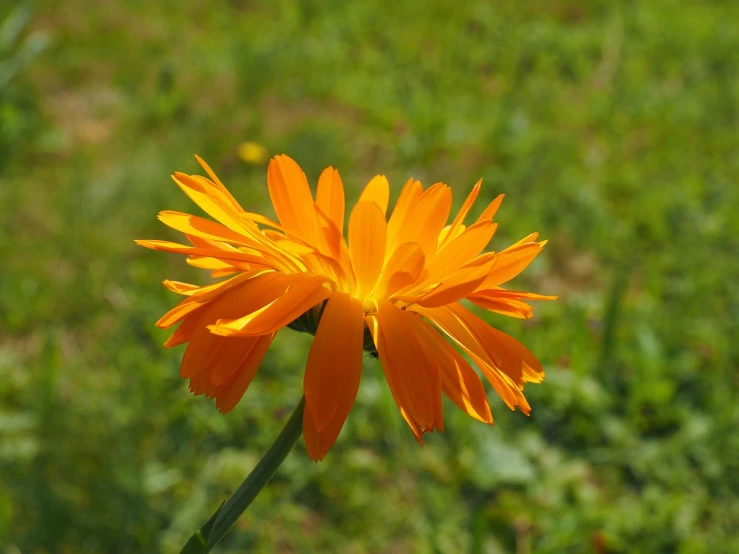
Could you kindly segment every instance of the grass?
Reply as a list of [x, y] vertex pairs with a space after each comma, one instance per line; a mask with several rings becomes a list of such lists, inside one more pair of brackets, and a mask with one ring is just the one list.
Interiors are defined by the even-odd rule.
[[[130, 1], [38, 0], [29, 23], [0, 58], [0, 75], [11, 57], [25, 62], [0, 93], [0, 542], [13, 553], [175, 552], [260, 458], [299, 398], [307, 341], [303, 335], [283, 331], [241, 404], [225, 418], [204, 398], [192, 398], [177, 373], [181, 350], [165, 351], [154, 321], [176, 301], [158, 282], [165, 278], [204, 282], [204, 276], [177, 259], [135, 248], [133, 238], [173, 238], [154, 218], [160, 209], [196, 210], [167, 176], [175, 170], [196, 172], [195, 152], [209, 161], [243, 204], [270, 214], [263, 166], [249, 166], [237, 158], [238, 143], [250, 139], [298, 159], [312, 183], [327, 164], [340, 168], [351, 201], [374, 174], [387, 173], [395, 195], [408, 176], [451, 184], [458, 202], [479, 177], [484, 177], [483, 200], [506, 192], [494, 245], [498, 249], [535, 230], [551, 240], [544, 253], [515, 284], [561, 298], [538, 308], [536, 318], [524, 323], [491, 316], [487, 320], [528, 344], [548, 369], [545, 383], [527, 388], [532, 416], [511, 413], [490, 394], [497, 425], [490, 429], [447, 407], [445, 432], [418, 448], [399, 416], [376, 363], [368, 358], [358, 400], [338, 443], [323, 463], [311, 464], [301, 444], [220, 548], [221, 552], [573, 552], [727, 552], [739, 550], [735, 529], [739, 519], [737, 365], [739, 193], [739, 57], [739, 4], [727, 1], [584, 2], [358, 2]], [[18, 56], [32, 39], [41, 54]], [[15, 6], [0, 5], [1, 21]]]

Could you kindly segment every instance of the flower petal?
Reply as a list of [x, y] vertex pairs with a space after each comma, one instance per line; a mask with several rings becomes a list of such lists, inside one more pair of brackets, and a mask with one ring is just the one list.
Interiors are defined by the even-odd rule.
[[442, 280], [440, 285], [412, 300], [409, 296], [398, 297], [404, 301], [410, 301], [426, 307], [436, 307], [459, 301], [473, 292], [488, 275], [496, 262], [496, 254], [489, 253], [475, 259]]
[[194, 247], [166, 241], [156, 240], [134, 240], [138, 245], [155, 250], [193, 256], [197, 256], [209, 258], [214, 258], [272, 267], [283, 267], [283, 265], [276, 261], [265, 257], [258, 253], [246, 253], [222, 243], [222, 247]]
[[492, 220], [496, 214], [504, 198], [504, 194], [500, 194], [489, 204], [478, 218], [478, 222], [488, 219]]
[[193, 294], [198, 291], [201, 287], [192, 284], [176, 281], [168, 280], [164, 280], [163, 283], [166, 288], [171, 291], [185, 296], [189, 296]]
[[359, 202], [352, 211], [349, 223], [349, 251], [357, 284], [357, 293], [360, 298], [372, 291], [381, 272], [384, 260], [387, 226], [385, 218], [379, 206], [373, 202]]
[[530, 319], [533, 315], [533, 308], [524, 302], [507, 299], [507, 300], [490, 297], [476, 292], [466, 297], [469, 301], [489, 311], [520, 319]]
[[385, 175], [377, 175], [371, 179], [365, 187], [359, 199], [359, 202], [374, 202], [379, 206], [383, 214], [386, 215], [389, 199], [390, 190], [389, 187], [389, 183]]
[[234, 267], [231, 263], [211, 257], [194, 257], [185, 259], [188, 264], [199, 268], [213, 270], [233, 270]]
[[[253, 337], [220, 337], [208, 332], [208, 335], [218, 340], [218, 356], [212, 360], [208, 368], [211, 383], [218, 387], [230, 381], [236, 374], [236, 370], [252, 357], [253, 352], [262, 339], [271, 337], [268, 335]], [[238, 361], [238, 363], [227, 363], [231, 360]], [[271, 341], [271, 339], [267, 341], [267, 346]]]
[[472, 417], [478, 420], [489, 424], [493, 424], [493, 419], [482, 382], [477, 374], [458, 352], [436, 331], [425, 323], [419, 327], [419, 334], [424, 344], [428, 346], [432, 354], [439, 362], [442, 390], [459, 408]]
[[408, 242], [418, 242], [428, 260], [436, 251], [439, 234], [445, 225], [451, 209], [452, 194], [450, 187], [438, 182], [423, 193], [409, 212], [398, 231], [395, 243], [399, 245]]
[[457, 215], [450, 226], [445, 235], [445, 240], [439, 245], [442, 246], [454, 239], [458, 234], [458, 230], [464, 223], [466, 217], [478, 196], [482, 185], [482, 178], [475, 185], [464, 202]]
[[[164, 327], [184, 318], [180, 326], [164, 345], [169, 348], [188, 341], [200, 328], [215, 323], [221, 319], [237, 318], [256, 311], [280, 296], [291, 286], [305, 279], [305, 275], [285, 275], [274, 272], [260, 275], [244, 283], [239, 282], [245, 280], [249, 275], [239, 276], [233, 279], [236, 285], [223, 291], [219, 290], [202, 297], [194, 296], [189, 298], [167, 314], [158, 322], [159, 326]], [[215, 293], [220, 296], [214, 300]], [[207, 306], [199, 311], [200, 306]], [[188, 300], [192, 304], [184, 304]]]
[[388, 298], [398, 291], [416, 282], [421, 275], [424, 269], [424, 263], [425, 257], [419, 244], [415, 243], [405, 243], [395, 250], [383, 269], [375, 288], [374, 295], [379, 298]]
[[205, 161], [195, 154], [195, 157], [198, 162], [208, 174], [212, 180], [213, 184], [217, 187], [227, 202], [238, 211], [244, 211], [239, 204], [220, 180], [215, 173]]
[[533, 354], [515, 339], [491, 326], [460, 304], [454, 304], [449, 307], [454, 313], [475, 335], [488, 356], [495, 366], [508, 376], [520, 387], [527, 382], [541, 382], [544, 377], [544, 371], [540, 363]]
[[277, 272], [256, 271], [249, 273], [243, 273], [229, 279], [210, 285], [198, 288], [197, 291], [190, 291], [187, 298], [184, 299], [176, 306], [159, 319], [155, 324], [160, 328], [165, 329], [173, 325], [187, 316], [192, 312], [203, 306], [208, 304], [216, 298], [234, 287], [245, 283], [252, 279], [256, 281], [249, 286], [257, 286], [270, 281], [279, 275]]
[[341, 243], [345, 242], [341, 232], [334, 222], [323, 210], [316, 201], [316, 213], [318, 216], [318, 220], [325, 243], [328, 248], [323, 253], [331, 256], [337, 260], [341, 260]]
[[[240, 301], [248, 292], [248, 283], [239, 287], [231, 288], [228, 294], [224, 294], [212, 301], [201, 311], [188, 317], [178, 331], [184, 327], [190, 327], [189, 343], [182, 360], [180, 374], [184, 378], [191, 378], [202, 373], [208, 373], [208, 382], [193, 383], [195, 392], [208, 392], [209, 388], [215, 390], [234, 377], [235, 371], [245, 363], [252, 355], [257, 342], [255, 338], [249, 337], [226, 338], [211, 334], [206, 327], [207, 323], [213, 322], [222, 317], [237, 317], [243, 308]], [[203, 390], [196, 390], [199, 384]], [[212, 387], [206, 387], [209, 382]]]
[[543, 295], [536, 293], [510, 290], [497, 287], [492, 289], [479, 290], [474, 294], [483, 293], [503, 299], [521, 299], [538, 301], [541, 300], [557, 300], [558, 296], [548, 295]]
[[364, 314], [361, 301], [344, 292], [338, 292], [331, 295], [323, 311], [307, 362], [304, 379], [304, 390], [307, 413], [313, 418], [317, 431], [322, 432], [334, 418], [340, 418], [342, 425], [356, 396], [361, 374], [363, 354]]
[[209, 215], [233, 231], [239, 234], [248, 234], [257, 232], [256, 226], [244, 218], [242, 209], [229, 193], [224, 193], [218, 185], [200, 176], [192, 176], [176, 171], [172, 178], [188, 197]]
[[[217, 409], [222, 413], [227, 413], [236, 405], [243, 395], [254, 377], [274, 337], [274, 333], [257, 337], [254, 345], [250, 351], [249, 356], [242, 360], [238, 368], [233, 372], [234, 378], [222, 386], [215, 395]], [[237, 339], [224, 339], [227, 340], [239, 340]]]
[[427, 264], [428, 281], [439, 281], [476, 257], [487, 246], [496, 230], [497, 225], [488, 220], [484, 220], [471, 226], [458, 236], [446, 244]]
[[316, 202], [330, 220], [332, 220], [340, 232], [343, 233], [344, 224], [345, 200], [343, 184], [338, 171], [331, 167], [327, 167], [321, 174], [318, 181], [316, 198]]
[[537, 242], [518, 243], [498, 253], [498, 261], [488, 277], [481, 284], [480, 289], [490, 289], [506, 282], [510, 280], [522, 272], [539, 254], [547, 241]]
[[188, 214], [174, 211], [163, 211], [158, 214], [158, 219], [168, 226], [183, 233], [208, 239], [242, 245], [255, 246], [256, 244], [251, 238], [231, 230], [227, 227], [209, 220]]
[[229, 338], [216, 336], [208, 332], [207, 328], [201, 326], [190, 340], [181, 363], [180, 374], [182, 378], [189, 378], [204, 372], [208, 373], [211, 384], [217, 387], [233, 377], [237, 368], [249, 357], [258, 337], [243, 337]]
[[496, 287], [492, 289], [477, 290], [466, 298], [481, 307], [494, 312], [513, 317], [527, 319], [533, 316], [533, 308], [522, 300], [556, 300], [557, 296], [549, 296], [528, 292], [512, 291]]
[[269, 193], [276, 212], [282, 226], [298, 234], [314, 246], [319, 246], [319, 227], [311, 191], [304, 173], [298, 164], [292, 159], [284, 155], [278, 155], [271, 160], [268, 167], [268, 183]]
[[[388, 222], [386, 258], [390, 257], [396, 245], [398, 232], [404, 224], [411, 210], [414, 206], [423, 192], [421, 183], [411, 178], [404, 186], [394, 208], [391, 216]], [[399, 246], [403, 242], [398, 242]]]
[[319, 222], [328, 250], [325, 251], [325, 254], [330, 255], [340, 263], [346, 272], [351, 266], [348, 254], [348, 249], [341, 230], [337, 226], [335, 222], [326, 214], [318, 204], [316, 204], [316, 212], [319, 218]]
[[[475, 329], [464, 315], [472, 315], [458, 304], [429, 309], [415, 306], [414, 310], [428, 318], [443, 332], [455, 341], [477, 364], [485, 376], [509, 408], [514, 409], [518, 405], [524, 413], [529, 414], [530, 408], [517, 383], [508, 375], [499, 369], [486, 350]], [[519, 380], [522, 373], [519, 369]]]
[[[323, 430], [319, 432], [315, 425], [313, 419], [306, 410], [303, 415], [303, 433], [307, 451], [310, 458], [314, 461], [319, 461], [323, 459], [335, 442], [343, 426], [345, 420], [337, 417], [334, 417]], [[342, 409], [348, 412], [352, 405], [349, 405]]]
[[422, 433], [431, 431], [435, 428], [443, 429], [443, 419], [441, 415], [441, 384], [438, 366], [417, 337], [414, 324], [421, 321], [416, 315], [399, 309], [389, 300], [378, 300], [378, 312], [366, 318], [368, 326], [373, 335], [380, 361], [393, 397], [419, 440]]
[[276, 332], [317, 304], [329, 297], [332, 292], [323, 285], [330, 280], [326, 277], [306, 274], [284, 276], [292, 278], [294, 282], [287, 291], [274, 298], [273, 294], [261, 300], [268, 302], [257, 309], [238, 319], [220, 319], [213, 325], [207, 326], [213, 334], [225, 336], [247, 336], [262, 335]]

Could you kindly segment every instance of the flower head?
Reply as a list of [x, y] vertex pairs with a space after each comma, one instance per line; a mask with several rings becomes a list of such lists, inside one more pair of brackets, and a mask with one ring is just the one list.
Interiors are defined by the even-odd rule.
[[287, 326], [315, 333], [304, 376], [305, 409], [303, 427], [308, 453], [315, 461], [323, 458], [337, 438], [357, 394], [365, 348], [377, 356], [401, 414], [420, 443], [425, 432], [443, 429], [441, 392], [472, 417], [492, 425], [493, 420], [481, 379], [458, 350], [469, 356], [511, 410], [518, 407], [528, 415], [530, 408], [522, 393], [525, 382], [541, 382], [545, 373], [536, 358], [517, 340], [493, 328], [460, 303], [464, 299], [490, 311], [524, 319], [533, 316], [527, 301], [555, 298], [500, 288], [519, 273], [538, 255], [546, 241], [536, 242], [536, 232], [500, 252], [484, 252], [498, 225], [492, 221], [504, 197], [500, 194], [470, 226], [464, 222], [481, 189], [478, 181], [451, 224], [447, 224], [452, 204], [451, 188], [440, 182], [424, 190], [420, 182], [409, 179], [388, 219], [389, 181], [382, 175], [370, 180], [348, 217], [348, 242], [344, 236], [345, 210], [343, 185], [338, 171], [330, 167], [320, 175], [315, 200], [301, 167], [284, 154], [272, 159], [268, 168], [268, 188], [279, 222], [244, 210], [212, 171], [198, 158], [210, 178], [176, 173], [172, 178], [194, 202], [218, 222], [178, 212], [160, 212], [159, 220], [186, 235], [189, 245], [153, 240], [136, 241], [144, 247], [187, 255], [187, 262], [226, 279], [205, 287], [164, 280], [165, 287], [186, 297], [156, 323], [164, 329], [180, 323], [164, 346], [188, 345], [181, 363], [181, 377], [190, 379], [190, 391], [215, 398], [218, 410], [228, 413], [243, 396], [277, 331]]

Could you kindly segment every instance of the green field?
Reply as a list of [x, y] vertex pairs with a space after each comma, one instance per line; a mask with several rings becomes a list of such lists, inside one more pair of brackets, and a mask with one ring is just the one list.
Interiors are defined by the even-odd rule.
[[176, 170], [199, 173], [193, 154], [204, 156], [245, 208], [273, 216], [266, 187], [266, 164], [247, 164], [236, 155], [240, 142], [257, 141], [271, 154], [285, 153], [299, 161], [312, 183], [328, 164], [340, 169], [351, 203], [372, 175], [387, 174], [395, 197], [408, 177], [452, 185], [457, 206], [480, 176], [485, 180], [477, 211], [496, 195], [506, 193], [493, 246], [498, 250], [536, 230], [551, 242], [513, 287], [561, 297], [557, 302], [539, 303], [535, 319], [524, 321], [489, 315], [487, 321], [526, 343], [548, 370], [544, 384], [526, 387], [532, 416], [510, 411], [490, 392], [496, 426], [489, 428], [447, 405], [445, 434], [430, 435], [421, 449], [398, 413], [377, 362], [367, 357], [359, 397], [337, 444], [322, 463], [311, 463], [301, 442], [218, 551], [225, 553], [704, 553], [739, 551], [739, 1], [417, 1], [77, 0], [1, 1], [0, 6], [0, 554], [173, 553], [239, 483], [267, 448], [302, 394], [302, 375], [310, 337], [283, 330], [242, 402], [225, 417], [205, 398], [191, 396], [177, 372], [183, 348], [161, 348], [168, 334], [153, 323], [179, 299], [159, 284], [165, 278], [205, 284], [209, 277], [177, 257], [137, 248], [133, 238], [176, 239], [155, 217], [164, 208], [201, 214], [168, 177]]

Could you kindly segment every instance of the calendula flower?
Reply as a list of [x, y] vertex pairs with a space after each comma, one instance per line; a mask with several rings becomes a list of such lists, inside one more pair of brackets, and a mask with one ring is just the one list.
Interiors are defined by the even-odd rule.
[[267, 172], [268, 188], [279, 222], [243, 209], [204, 161], [198, 159], [211, 179], [177, 172], [172, 179], [198, 205], [216, 221], [168, 210], [159, 214], [160, 221], [185, 234], [190, 244], [151, 240], [136, 241], [144, 247], [187, 255], [187, 262], [226, 279], [206, 286], [167, 281], [163, 284], [185, 298], [156, 323], [161, 329], [180, 324], [164, 346], [188, 345], [181, 363], [181, 377], [189, 379], [191, 392], [215, 398], [217, 408], [224, 413], [232, 409], [250, 384], [276, 332], [287, 326], [315, 334], [305, 368], [303, 430], [309, 456], [320, 461], [334, 443], [357, 396], [365, 349], [378, 357], [398, 409], [420, 443], [425, 432], [443, 430], [442, 393], [473, 418], [492, 425], [493, 420], [481, 379], [459, 351], [467, 355], [511, 409], [531, 410], [522, 392], [525, 382], [540, 383], [545, 376], [541, 364], [520, 342], [487, 324], [460, 302], [465, 299], [490, 311], [522, 319], [533, 316], [527, 301], [555, 298], [500, 287], [529, 265], [544, 246], [535, 233], [500, 252], [484, 252], [498, 225], [492, 221], [504, 197], [500, 194], [469, 227], [464, 222], [481, 189], [477, 182], [451, 224], [447, 224], [452, 204], [451, 188], [440, 182], [424, 190], [420, 182], [409, 179], [388, 219], [389, 183], [383, 175], [370, 180], [348, 218], [348, 242], [343, 235], [345, 216], [344, 190], [338, 170], [328, 167], [319, 177], [315, 199], [300, 166], [284, 154], [272, 159]]

